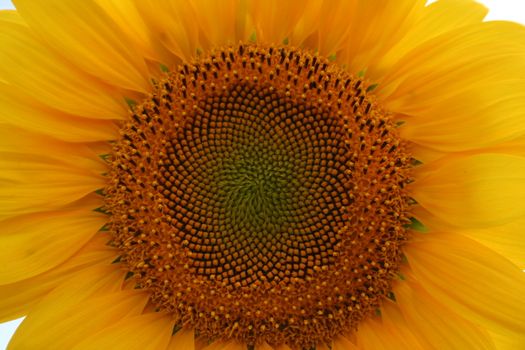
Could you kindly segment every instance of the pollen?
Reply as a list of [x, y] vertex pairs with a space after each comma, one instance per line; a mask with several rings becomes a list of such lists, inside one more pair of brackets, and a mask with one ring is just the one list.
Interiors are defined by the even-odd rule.
[[286, 46], [279, 47], [241, 44], [210, 52], [172, 72], [156, 83], [153, 93], [131, 111], [130, 119], [121, 127], [121, 138], [116, 142], [111, 159], [111, 183], [106, 190], [106, 206], [111, 215], [109, 228], [113, 243], [120, 251], [120, 261], [138, 288], [149, 291], [153, 305], [174, 315], [181, 327], [193, 328], [204, 339], [240, 340], [251, 346], [266, 342], [273, 346], [285, 344], [294, 349], [310, 348], [356, 329], [360, 321], [374, 313], [391, 290], [390, 285], [401, 263], [401, 247], [407, 239], [409, 199], [405, 186], [410, 182], [410, 157], [389, 114], [378, 105], [367, 82], [348, 73], [333, 62], [312, 53]]

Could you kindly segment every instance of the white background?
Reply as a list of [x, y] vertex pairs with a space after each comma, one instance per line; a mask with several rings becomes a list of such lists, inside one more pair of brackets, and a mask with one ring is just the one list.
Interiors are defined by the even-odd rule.
[[[490, 10], [487, 20], [511, 20], [525, 24], [525, 0], [478, 0], [478, 2], [485, 4]], [[0, 324], [0, 350], [4, 350], [5, 349], [10, 338], [21, 321], [20, 319], [6, 323]], [[0, 9], [13, 8], [11, 2], [7, 0], [0, 0]], [[45, 1], [43, 0], [33, 0], [36, 1]]]

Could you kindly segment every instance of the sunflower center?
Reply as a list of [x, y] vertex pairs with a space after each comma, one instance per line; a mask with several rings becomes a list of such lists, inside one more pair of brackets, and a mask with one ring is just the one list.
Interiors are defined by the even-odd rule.
[[134, 110], [115, 147], [112, 164], [112, 182], [107, 191], [107, 206], [111, 213], [112, 242], [121, 250], [121, 259], [139, 287], [151, 291], [153, 304], [172, 313], [182, 327], [193, 327], [201, 337], [208, 339], [235, 339], [254, 345], [265, 341], [271, 345], [285, 344], [297, 349], [309, 348], [353, 330], [362, 319], [379, 307], [381, 299], [388, 294], [391, 276], [397, 271], [401, 253], [400, 246], [406, 239], [407, 196], [404, 190], [409, 174], [409, 158], [387, 114], [373, 101], [364, 82], [318, 56], [290, 47], [265, 47], [243, 44], [214, 52], [169, 74], [157, 85], [153, 94]]

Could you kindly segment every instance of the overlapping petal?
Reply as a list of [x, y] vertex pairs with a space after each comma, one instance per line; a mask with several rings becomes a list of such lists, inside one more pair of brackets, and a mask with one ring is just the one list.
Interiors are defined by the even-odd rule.
[[[137, 91], [146, 92], [150, 87], [147, 68], [142, 54], [134, 43], [119, 26], [98, 4], [95, 0], [89, 0], [78, 2], [73, 2], [65, 0], [52, 0], [43, 2], [22, 0], [15, 0], [14, 4], [26, 23], [30, 26], [35, 36], [39, 37], [53, 49], [77, 67], [111, 85]], [[56, 15], [61, 16], [58, 21]]]
[[25, 276], [25, 279], [9, 284], [0, 285], [0, 322], [6, 321], [21, 317], [28, 314], [48, 293], [81, 271], [92, 266], [100, 263], [104, 263], [108, 264], [115, 259], [115, 253], [113, 249], [106, 245], [107, 237], [99, 233], [76, 253], [63, 263], [44, 273], [31, 277]]
[[400, 130], [403, 138], [424, 146], [447, 152], [457, 152], [486, 147], [521, 136], [525, 133], [525, 120], [523, 108], [525, 81], [525, 45], [522, 39], [525, 35], [525, 27], [508, 22], [484, 22], [447, 32], [423, 43], [402, 58], [382, 79], [382, 87], [379, 92], [389, 110], [406, 116], [406, 122]]
[[404, 250], [414, 276], [417, 280], [431, 296], [451, 310], [457, 312], [469, 320], [487, 327], [491, 330], [512, 338], [525, 332], [525, 304], [522, 297], [525, 293], [525, 276], [521, 270], [510, 262], [490, 249], [460, 234], [435, 232], [419, 240], [413, 242]]
[[173, 322], [170, 317], [160, 313], [150, 313], [132, 317], [127, 317], [102, 330], [98, 333], [82, 340], [71, 349], [76, 350], [109, 349], [123, 348], [124, 349], [137, 349], [152, 350], [165, 349], [168, 345], [173, 327]]
[[425, 291], [422, 286], [409, 282], [400, 282], [394, 289], [396, 300], [402, 313], [406, 319], [413, 335], [418, 338], [421, 343], [426, 344], [425, 348], [448, 349], [495, 349], [494, 345], [488, 333], [480, 328], [476, 325], [463, 319], [457, 315], [452, 310], [448, 310], [430, 297]]
[[4, 248], [0, 257], [0, 284], [8, 284], [32, 277], [56, 267], [74, 254], [91, 239], [107, 220], [105, 216], [90, 209], [89, 204], [75, 204], [75, 207], [65, 208], [61, 210], [28, 214], [13, 217], [0, 221], [3, 231], [0, 237], [0, 245]]
[[21, 97], [28, 95], [46, 106], [71, 114], [87, 118], [100, 119], [123, 119], [126, 115], [126, 106], [123, 98], [114, 92], [116, 91], [77, 70], [36, 38], [31, 30], [19, 16], [9, 11], [0, 11], [0, 62], [0, 76], [4, 82], [3, 89], [8, 88], [12, 85], [24, 93]]
[[[78, 313], [89, 312], [89, 310], [81, 310], [80, 306], [90, 300], [110, 295], [121, 291], [123, 280], [123, 273], [110, 264], [101, 263], [81, 271], [51, 292], [31, 310], [17, 330], [10, 344], [10, 349], [34, 349], [50, 347], [50, 340], [56, 349], [72, 348], [67, 346], [77, 343], [85, 335], [104, 325], [97, 322], [88, 325], [89, 319], [77, 319]], [[128, 310], [118, 307], [121, 311], [126, 312], [138, 306], [128, 305]], [[65, 332], [58, 336], [63, 330], [67, 330], [73, 337], [65, 337]], [[90, 306], [91, 312], [100, 313], [100, 309]], [[67, 318], [76, 319], [77, 324], [67, 322]], [[75, 331], [79, 335], [74, 338]], [[78, 326], [84, 322], [83, 327]], [[50, 334], [55, 336], [49, 338]]]
[[525, 215], [525, 208], [521, 204], [525, 199], [525, 158], [513, 155], [490, 153], [484, 153], [468, 156], [449, 156], [437, 161], [421, 166], [415, 174], [417, 180], [412, 188], [412, 195], [419, 205], [443, 221], [459, 227], [481, 228], [482, 227], [502, 225]]

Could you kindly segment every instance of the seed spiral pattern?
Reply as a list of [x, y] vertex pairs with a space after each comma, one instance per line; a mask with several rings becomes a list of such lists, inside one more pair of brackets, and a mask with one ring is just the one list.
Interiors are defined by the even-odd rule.
[[192, 327], [204, 339], [235, 339], [254, 345], [265, 341], [271, 345], [286, 344], [295, 349], [311, 348], [355, 328], [361, 320], [380, 306], [380, 300], [390, 292], [390, 282], [397, 271], [401, 255], [400, 247], [407, 238], [408, 197], [404, 188], [410, 180], [410, 159], [389, 117], [377, 104], [363, 80], [352, 76], [327, 60], [299, 49], [241, 44], [215, 51], [191, 64], [186, 64], [157, 83], [153, 94], [133, 110], [112, 155], [112, 181], [106, 190], [107, 207], [111, 215], [110, 227], [112, 243], [122, 251], [120, 259], [139, 288], [150, 290], [154, 305], [172, 313], [183, 327]]

